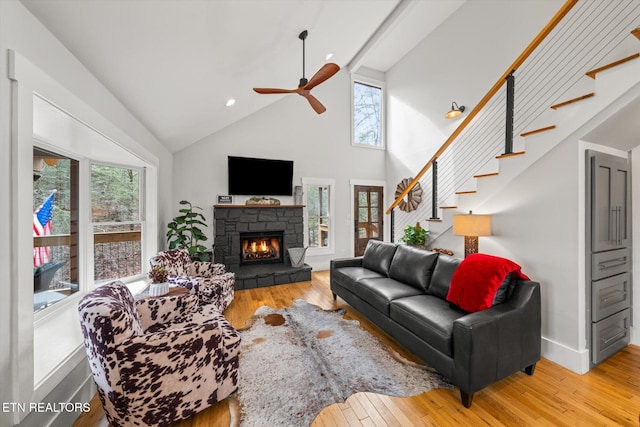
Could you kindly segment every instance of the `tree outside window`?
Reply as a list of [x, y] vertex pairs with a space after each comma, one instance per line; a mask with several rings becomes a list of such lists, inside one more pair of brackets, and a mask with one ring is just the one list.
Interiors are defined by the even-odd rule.
[[79, 257], [78, 248], [79, 234], [78, 219], [78, 161], [59, 154], [34, 147], [33, 152], [33, 267], [34, 313], [42, 310], [79, 291], [78, 274]]
[[353, 144], [381, 148], [384, 146], [383, 140], [382, 111], [382, 88], [377, 86], [354, 81], [353, 86]]
[[95, 164], [91, 165], [91, 207], [94, 238], [94, 279], [98, 282], [139, 275], [142, 271], [141, 244], [142, 239], [141, 190], [142, 169]]
[[332, 254], [334, 250], [335, 229], [333, 219], [335, 216], [334, 202], [335, 186], [335, 180], [331, 179], [317, 178], [302, 178], [305, 210], [305, 243], [309, 249], [308, 255]]
[[308, 229], [309, 243], [309, 247], [315, 247], [317, 248], [329, 246], [329, 230], [330, 226], [329, 209], [329, 186], [309, 186], [306, 189], [307, 195]]

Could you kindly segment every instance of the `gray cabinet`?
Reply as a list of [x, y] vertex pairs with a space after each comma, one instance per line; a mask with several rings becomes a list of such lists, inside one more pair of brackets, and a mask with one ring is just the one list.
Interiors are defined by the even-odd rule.
[[630, 242], [630, 193], [630, 176], [628, 163], [626, 159], [599, 153], [591, 157], [592, 181], [591, 185], [592, 195], [592, 219], [591, 223], [592, 251], [597, 252], [623, 247], [628, 247]]
[[626, 346], [630, 340], [631, 306], [631, 242], [630, 171], [628, 159], [587, 150], [587, 242], [590, 242], [587, 251], [587, 318], [590, 355], [592, 367], [596, 365]]

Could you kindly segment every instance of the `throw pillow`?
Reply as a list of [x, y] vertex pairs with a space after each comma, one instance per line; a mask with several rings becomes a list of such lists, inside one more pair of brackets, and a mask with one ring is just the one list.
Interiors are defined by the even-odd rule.
[[446, 300], [469, 312], [474, 312], [488, 309], [494, 305], [505, 301], [512, 280], [517, 279], [530, 280], [527, 276], [522, 273], [519, 265], [505, 258], [484, 254], [471, 254], [464, 259], [453, 275]]

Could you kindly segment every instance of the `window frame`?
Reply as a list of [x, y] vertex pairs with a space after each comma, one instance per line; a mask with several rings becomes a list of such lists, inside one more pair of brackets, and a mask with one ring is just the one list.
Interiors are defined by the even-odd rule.
[[[350, 110], [351, 108], [350, 121], [351, 145], [354, 147], [383, 150], [386, 150], [386, 88], [385, 82], [374, 78], [356, 74], [351, 74], [350, 97]], [[355, 111], [355, 83], [363, 85], [379, 88], [381, 92], [380, 118], [380, 146], [374, 146], [355, 142], [355, 131], [354, 127], [355, 123], [354, 117]]]
[[[91, 263], [83, 262], [79, 265], [79, 291], [39, 313], [33, 314], [33, 287], [24, 285], [33, 282], [33, 145], [80, 161], [79, 216], [80, 237], [79, 250], [83, 253], [92, 239], [86, 214], [89, 210], [89, 156], [104, 158], [104, 146], [99, 143], [74, 144], [72, 139], [55, 141], [44, 138], [40, 143], [36, 137], [42, 133], [36, 132], [35, 99], [39, 98], [71, 116], [114, 144], [119, 155], [123, 154], [147, 168], [145, 188], [146, 192], [146, 237], [142, 256], [145, 260], [158, 250], [158, 175], [159, 158], [125, 131], [14, 50], [8, 50], [8, 73], [12, 95], [11, 104], [12, 120], [10, 144], [11, 150], [11, 181], [9, 185], [9, 211], [12, 232], [8, 239], [12, 249], [6, 264], [11, 266], [7, 290], [11, 295], [12, 322], [3, 330], [9, 332], [10, 338], [2, 342], [9, 343], [11, 350], [7, 366], [12, 375], [9, 382], [13, 385], [5, 397], [14, 402], [41, 402], [82, 363], [87, 361], [77, 320], [77, 301], [95, 286], [86, 277], [92, 278]], [[11, 418], [14, 424], [20, 424], [31, 412], [14, 412]], [[136, 286], [138, 282], [130, 282], [128, 287]]]
[[[307, 255], [311, 256], [333, 254], [335, 253], [335, 230], [336, 226], [335, 221], [335, 179], [327, 178], [319, 178], [303, 177], [302, 179], [304, 214], [304, 246], [307, 247]], [[307, 186], [327, 186], [329, 189], [329, 206], [328, 210], [329, 226], [329, 245], [322, 247], [309, 247], [309, 228], [308, 193]]]

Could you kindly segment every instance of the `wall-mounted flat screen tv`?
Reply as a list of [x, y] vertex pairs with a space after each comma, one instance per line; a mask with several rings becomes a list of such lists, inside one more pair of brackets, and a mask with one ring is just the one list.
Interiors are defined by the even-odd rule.
[[293, 161], [230, 156], [228, 156], [228, 194], [233, 195], [268, 196], [291, 196], [293, 193]]

